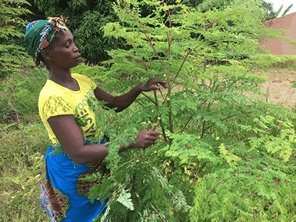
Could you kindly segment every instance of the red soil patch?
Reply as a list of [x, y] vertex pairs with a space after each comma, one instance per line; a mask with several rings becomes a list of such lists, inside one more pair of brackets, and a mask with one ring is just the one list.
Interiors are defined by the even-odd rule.
[[281, 105], [290, 109], [295, 107], [296, 99], [296, 88], [291, 88], [292, 84], [292, 81], [296, 81], [296, 71], [282, 69], [280, 70], [272, 70], [266, 73], [264, 73], [267, 77], [266, 83], [262, 84], [262, 90], [265, 94], [267, 92], [269, 96], [269, 102], [273, 103], [274, 104]]

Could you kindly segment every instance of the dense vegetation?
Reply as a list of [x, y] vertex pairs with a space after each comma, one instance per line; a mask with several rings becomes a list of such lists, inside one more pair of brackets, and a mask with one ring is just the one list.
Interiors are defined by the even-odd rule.
[[[48, 17], [64, 15], [69, 18], [68, 26], [72, 30], [75, 37], [76, 43], [82, 54], [87, 60], [87, 64], [96, 64], [108, 58], [107, 50], [118, 48], [126, 48], [126, 42], [122, 39], [116, 39], [111, 37], [105, 38], [102, 29], [102, 27], [109, 22], [114, 22], [118, 21], [118, 17], [114, 11], [112, 5], [117, 1], [111, 0], [98, 1], [92, 0], [69, 0], [65, 1], [53, 0], [26, 0], [28, 1], [19, 0], [15, 1], [1, 0], [1, 4], [5, 4], [18, 10], [21, 14], [21, 15], [15, 11], [7, 10], [7, 7], [0, 7], [12, 18], [21, 18], [29, 21], [41, 19], [45, 19]], [[188, 6], [195, 8], [202, 6], [204, 11], [212, 8], [220, 8], [234, 3], [236, 0], [203, 0], [188, 0], [183, 2]], [[276, 17], [279, 12], [274, 11], [272, 4], [262, 0], [259, 5], [262, 9], [263, 16], [261, 21], [265, 21]], [[152, 7], [143, 5], [140, 6], [141, 15], [149, 15], [152, 11]], [[24, 30], [24, 26], [19, 24], [16, 30]], [[23, 41], [18, 40], [16, 45], [23, 46]], [[28, 13], [29, 9], [32, 13]], [[171, 3], [175, 1], [168, 1]]]
[[27, 58], [24, 48], [20, 42], [22, 42], [22, 38], [24, 35], [24, 27], [25, 21], [19, 16], [26, 14], [30, 14], [29, 10], [25, 8], [19, 6], [25, 6], [28, 2], [21, 0], [17, 0], [12, 2], [8, 0], [0, 0], [0, 78], [2, 78], [6, 75], [12, 73], [22, 66], [25, 62], [25, 58]]
[[[105, 90], [115, 95], [126, 91], [131, 87], [154, 77], [164, 79], [168, 82], [169, 88], [160, 92], [142, 94], [132, 107], [121, 113], [103, 108], [104, 104], [89, 101], [95, 111], [99, 128], [95, 140], [99, 140], [106, 131], [111, 139], [108, 145], [110, 149], [107, 162], [110, 173], [107, 178], [102, 178], [102, 184], [93, 186], [88, 194], [90, 199], [110, 197], [105, 215], [97, 220], [108, 217], [110, 221], [246, 221], [295, 221], [295, 117], [293, 112], [282, 107], [269, 104], [267, 96], [260, 92], [259, 87], [265, 79], [253, 73], [293, 58], [286, 56], [273, 56], [260, 49], [259, 40], [277, 36], [281, 32], [267, 29], [262, 23], [267, 17], [260, 1], [253, 0], [243, 1], [223, 1], [185, 2], [177, 1], [167, 3], [147, 0], [139, 1], [118, 1], [108, 6], [113, 18], [100, 24], [103, 30], [91, 25], [91, 30], [115, 42], [127, 44], [128, 48], [107, 47], [109, 60], [104, 61], [100, 66], [90, 67], [81, 65], [72, 70], [92, 77]], [[46, 70], [40, 67], [21, 72], [11, 72], [1, 83], [0, 107], [2, 111], [1, 130], [1, 152], [6, 154], [0, 161], [0, 189], [1, 221], [44, 221], [44, 216], [38, 203], [39, 182], [45, 150], [51, 144], [38, 117], [37, 100], [39, 92], [47, 77]], [[145, 150], [131, 150], [118, 155], [118, 142], [123, 143], [125, 138], [134, 139], [138, 131], [145, 129], [157, 122], [159, 116], [161, 120], [157, 128], [162, 134], [157, 144]], [[81, 12], [95, 6], [95, 1], [69, 1], [70, 10], [82, 10], [77, 15], [78, 21], [71, 24], [81, 40], [81, 45], [85, 41], [78, 32], [87, 28], [91, 21], [99, 21], [94, 12]], [[80, 181], [100, 181], [102, 175], [95, 173]], [[46, 1], [38, 1], [40, 10], [47, 7]], [[266, 100], [259, 100], [255, 95], [266, 96]], [[90, 16], [84, 23], [79, 16]], [[96, 40], [96, 35], [90, 35], [86, 38]], [[15, 7], [6, 1], [1, 1], [9, 7]], [[54, 8], [48, 8], [48, 13], [55, 13]], [[58, 1], [57, 8], [66, 3]]]
[[[265, 28], [261, 22], [265, 14], [256, 1], [237, 1], [232, 4], [210, 9], [207, 4], [202, 4], [196, 9], [177, 2], [169, 4], [160, 2], [143, 0], [118, 2], [114, 7], [120, 22], [109, 23], [104, 27], [105, 35], [124, 39], [133, 47], [129, 50], [118, 49], [109, 51], [111, 59], [105, 62], [107, 68], [99, 67], [96, 77], [104, 82], [103, 89], [119, 92], [151, 77], [166, 79], [168, 83], [168, 90], [159, 94], [147, 95], [138, 101], [139, 105], [134, 112], [130, 111], [121, 114], [95, 109], [98, 117], [98, 140], [103, 132], [107, 132], [111, 139], [109, 146], [108, 166], [111, 170], [110, 176], [102, 181], [102, 185], [94, 185], [90, 192], [90, 198], [109, 197], [107, 216], [113, 221], [204, 221], [221, 220], [225, 221], [242, 220], [292, 220], [295, 213], [295, 201], [291, 196], [295, 192], [294, 165], [295, 140], [293, 123], [294, 115], [245, 94], [260, 94], [257, 86], [265, 80], [253, 74], [255, 70], [271, 64], [281, 58], [266, 54], [258, 49], [258, 40], [278, 34]], [[143, 152], [133, 150], [119, 155], [117, 143], [124, 143], [123, 138], [134, 138], [137, 132], [146, 128], [148, 122], [155, 123], [161, 117], [160, 129], [163, 138], [159, 143]], [[154, 9], [148, 16], [142, 15], [140, 6], [148, 5]], [[101, 178], [98, 174], [85, 179], [93, 180]]]

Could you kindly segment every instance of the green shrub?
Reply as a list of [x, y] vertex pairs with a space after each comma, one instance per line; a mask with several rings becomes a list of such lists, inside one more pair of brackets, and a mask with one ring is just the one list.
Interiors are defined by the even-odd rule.
[[47, 80], [48, 76], [48, 71], [45, 69], [36, 67], [32, 69], [30, 67], [29, 70], [25, 72], [15, 72], [9, 76], [0, 83], [1, 84], [2, 92], [3, 96], [1, 96], [0, 101], [0, 115], [4, 116], [3, 109], [9, 109], [15, 111], [23, 115], [35, 113], [33, 114], [38, 114], [38, 102], [39, 94], [42, 88], [45, 84]]
[[26, 1], [22, 0], [16, 0], [12, 1], [6, 0], [1, 0], [0, 3], [0, 65], [0, 77], [1, 79], [10, 73], [17, 71], [25, 62], [28, 56], [23, 46], [18, 44], [20, 40], [24, 37], [24, 33], [21, 29], [25, 30], [26, 21], [20, 18], [23, 15], [30, 14], [29, 10], [24, 7], [30, 4]]
[[[113, 221], [213, 221], [250, 220], [254, 217], [258, 220], [278, 220], [293, 219], [294, 193], [281, 194], [287, 190], [294, 190], [295, 182], [293, 174], [295, 157], [294, 114], [285, 109], [281, 109], [254, 98], [246, 96], [247, 93], [263, 95], [257, 86], [266, 81], [264, 77], [256, 76], [253, 72], [265, 67], [270, 67], [275, 62], [287, 61], [292, 58], [271, 55], [258, 49], [258, 43], [261, 39], [278, 35], [279, 31], [270, 30], [261, 24], [264, 14], [257, 1], [237, 1], [231, 5], [226, 5], [218, 9], [214, 8], [204, 11], [188, 7], [181, 3], [168, 3], [144, 0], [119, 2], [113, 7], [121, 22], [109, 23], [104, 27], [105, 35], [125, 39], [128, 44], [134, 46], [129, 50], [109, 50], [110, 60], [104, 62], [105, 66], [92, 68], [96, 70], [102, 70], [95, 78], [99, 78], [101, 87], [108, 92], [121, 93], [151, 78], [159, 78], [168, 81], [168, 89], [157, 93], [144, 93], [145, 96], [138, 98], [134, 107], [121, 113], [99, 108], [102, 104], [94, 104], [98, 127], [96, 140], [100, 140], [104, 131], [110, 136], [109, 151], [106, 161], [111, 172], [108, 178], [103, 180], [101, 185], [94, 185], [90, 191], [90, 200], [109, 197], [107, 213], [96, 221], [106, 217]], [[134, 149], [118, 154], [118, 143], [125, 144], [125, 138], [134, 139], [138, 131], [146, 129], [149, 121], [154, 124], [159, 116], [161, 120], [159, 130], [162, 134], [157, 144], [143, 151]], [[139, 7], [144, 5], [149, 5], [154, 11], [148, 16], [143, 16]], [[100, 180], [100, 175], [96, 174], [82, 180]]]
[[[168, 82], [169, 89], [153, 93], [143, 94], [130, 109], [116, 114], [114, 110], [102, 109], [103, 104], [90, 102], [96, 114], [98, 127], [95, 140], [100, 140], [105, 132], [112, 140], [108, 143], [109, 153], [106, 159], [107, 165], [111, 172], [108, 178], [104, 178], [101, 185], [95, 184], [89, 192], [89, 199], [109, 198], [107, 211], [99, 220], [108, 216], [110, 221], [233, 221], [257, 220], [262, 221], [295, 221], [295, 114], [286, 109], [272, 105], [251, 97], [247, 97], [246, 93], [262, 94], [258, 87], [266, 78], [256, 76], [253, 72], [277, 62], [286, 61], [290, 58], [277, 57], [258, 51], [258, 42], [261, 38], [277, 35], [261, 24], [263, 13], [255, 1], [238, 1], [234, 4], [202, 11], [188, 7], [180, 3], [166, 5], [162, 1], [120, 1], [114, 8], [121, 23], [111, 23], [104, 26], [105, 35], [123, 39], [134, 48], [127, 50], [109, 50], [110, 61], [103, 62], [105, 66], [95, 67], [79, 66], [72, 70], [100, 80], [99, 85], [107, 91], [115, 94], [125, 92], [132, 87], [153, 77], [164, 79]], [[42, 156], [49, 144], [47, 134], [39, 121], [34, 124], [26, 116], [21, 129], [29, 142], [26, 142], [18, 130], [8, 127], [2, 130], [1, 141], [4, 145], [0, 151], [7, 154], [0, 161], [1, 172], [1, 206], [10, 210], [9, 214], [0, 211], [1, 220], [37, 221], [43, 219], [38, 206], [39, 176], [42, 163]], [[32, 112], [39, 90], [45, 83], [34, 85], [30, 82], [34, 78], [18, 75], [10, 77], [12, 94], [5, 97], [8, 104], [13, 107], [11, 98], [16, 98], [16, 107], [25, 114], [28, 110]], [[134, 140], [138, 131], [146, 129], [149, 122], [155, 123], [159, 116], [161, 120], [157, 130], [163, 132], [156, 145], [144, 150], [134, 149], [118, 154], [118, 143], [125, 144], [125, 139]], [[152, 8], [153, 13], [146, 17], [141, 14], [139, 8], [145, 4]], [[80, 180], [100, 180], [101, 174], [94, 174]], [[40, 69], [27, 75], [40, 74], [45, 81], [45, 73]], [[30, 91], [34, 93], [34, 101], [26, 100]], [[30, 154], [31, 166], [26, 165], [28, 153]], [[6, 93], [10, 89], [6, 81]], [[25, 106], [17, 103], [26, 101]], [[25, 150], [29, 143], [29, 153]]]

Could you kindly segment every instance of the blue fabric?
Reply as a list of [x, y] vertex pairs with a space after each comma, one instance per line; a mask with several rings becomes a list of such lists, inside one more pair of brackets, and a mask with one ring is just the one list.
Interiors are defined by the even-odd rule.
[[[90, 168], [84, 164], [76, 164], [65, 154], [56, 155], [51, 153], [54, 151], [52, 146], [50, 146], [47, 151], [45, 157], [46, 164], [45, 173], [45, 182], [42, 183], [40, 201], [43, 206], [46, 210], [48, 215], [52, 222], [58, 221], [65, 222], [90, 222], [100, 214], [104, 213], [106, 207], [98, 199], [91, 203], [89, 199], [83, 195], [77, 193], [77, 187], [78, 177], [82, 174], [90, 171]], [[90, 144], [91, 142], [87, 140], [85, 144]], [[58, 214], [65, 215], [60, 218]], [[104, 138], [101, 142], [99, 143], [104, 143]], [[55, 203], [58, 203], [58, 207], [56, 207]], [[57, 210], [59, 206], [61, 210]], [[106, 204], [107, 200], [104, 201]], [[51, 194], [54, 193], [54, 196]]]

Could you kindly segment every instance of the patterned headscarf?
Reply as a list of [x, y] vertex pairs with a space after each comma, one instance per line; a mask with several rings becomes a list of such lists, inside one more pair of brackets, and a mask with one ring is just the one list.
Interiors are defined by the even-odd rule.
[[27, 47], [28, 49], [28, 54], [37, 58], [38, 53], [39, 53], [50, 44], [53, 39], [57, 33], [61, 30], [65, 30], [66, 32], [70, 32], [68, 28], [65, 24], [67, 20], [68, 19], [63, 16], [59, 17], [49, 17], [49, 20], [40, 20], [34, 21], [28, 24], [26, 28], [26, 31], [24, 39]]

